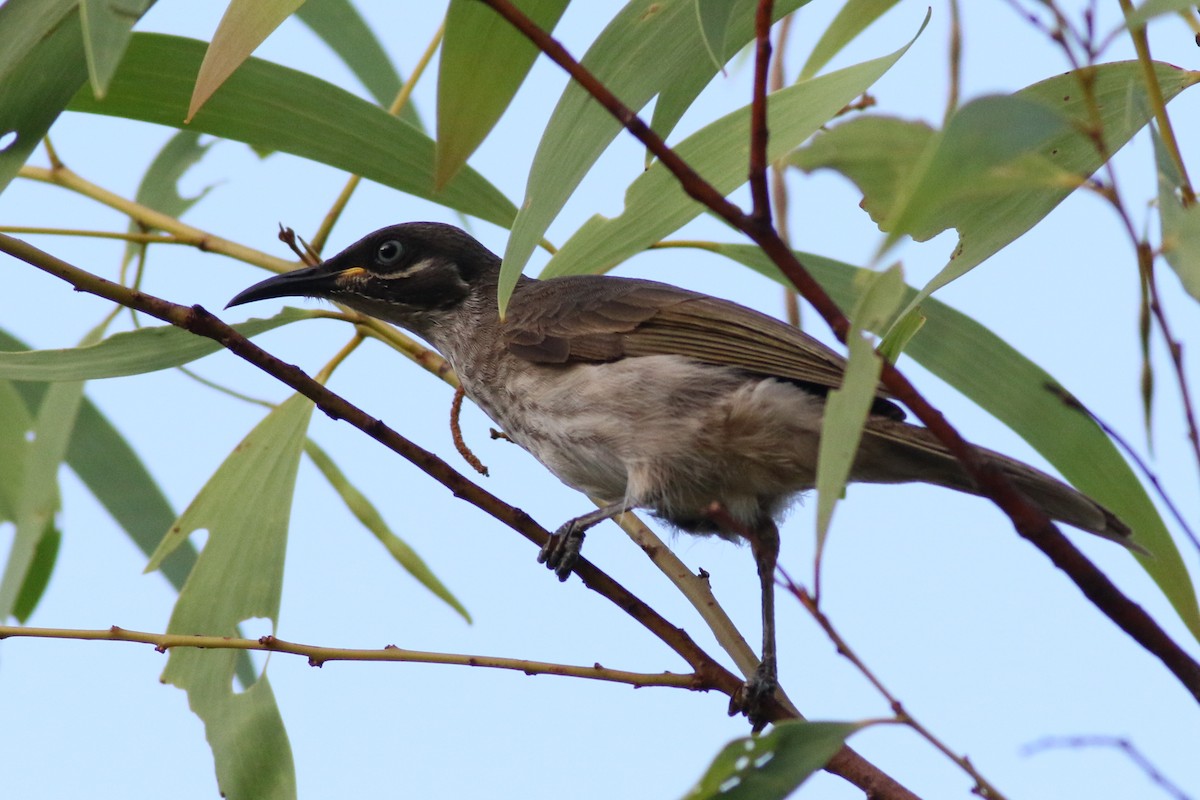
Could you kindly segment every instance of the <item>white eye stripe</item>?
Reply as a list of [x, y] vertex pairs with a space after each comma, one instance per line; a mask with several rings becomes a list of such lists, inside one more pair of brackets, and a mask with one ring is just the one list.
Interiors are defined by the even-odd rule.
[[425, 258], [406, 268], [389, 273], [375, 273], [375, 277], [382, 279], [394, 279], [408, 277], [413, 275], [436, 264], [435, 258]]

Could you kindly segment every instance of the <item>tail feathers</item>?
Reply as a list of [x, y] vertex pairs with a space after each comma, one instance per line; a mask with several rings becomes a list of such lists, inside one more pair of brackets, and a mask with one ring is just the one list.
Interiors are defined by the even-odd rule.
[[[852, 475], [853, 480], [883, 483], [922, 481], [977, 495], [981, 492], [958, 462], [927, 429], [889, 420], [872, 418], [867, 426]], [[1105, 507], [1061, 481], [1028, 465], [992, 451], [977, 448], [987, 459], [1000, 468], [1029, 499], [1053, 519], [1122, 544], [1136, 550], [1143, 550], [1132, 541], [1132, 530]]]

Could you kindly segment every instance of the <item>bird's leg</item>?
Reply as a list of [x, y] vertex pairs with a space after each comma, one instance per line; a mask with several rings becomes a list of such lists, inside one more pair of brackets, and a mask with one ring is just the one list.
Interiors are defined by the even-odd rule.
[[761, 661], [754, 674], [730, 702], [730, 714], [743, 710], [756, 732], [764, 728], [767, 722], [763, 715], [765, 701], [773, 695], [778, 684], [777, 671], [774, 602], [775, 572], [779, 549], [778, 529], [773, 521], [768, 520], [752, 531], [749, 537], [760, 579], [763, 640]]
[[566, 581], [579, 558], [582, 544], [586, 531], [595, 525], [629, 510], [630, 506], [625, 501], [606, 506], [568, 521], [554, 531], [539, 553], [538, 562], [543, 563], [557, 575], [560, 581]]

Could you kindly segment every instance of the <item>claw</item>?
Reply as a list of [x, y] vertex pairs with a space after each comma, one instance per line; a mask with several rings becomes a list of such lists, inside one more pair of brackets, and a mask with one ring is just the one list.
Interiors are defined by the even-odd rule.
[[629, 510], [630, 506], [624, 503], [616, 503], [599, 509], [568, 521], [554, 531], [539, 552], [538, 561], [554, 571], [560, 581], [566, 581], [580, 558], [582, 543], [587, 530], [598, 523]]
[[538, 562], [544, 564], [556, 574], [560, 581], [566, 581], [580, 558], [582, 544], [585, 536], [585, 530], [581, 529], [577, 520], [570, 520], [554, 532], [543, 546], [538, 556]]
[[743, 712], [751, 723], [753, 732], [758, 733], [766, 726], [769, 720], [766, 714], [768, 700], [772, 697], [778, 685], [776, 669], [773, 662], [763, 661], [756, 670], [754, 675], [746, 682], [730, 700], [728, 712], [730, 716]]

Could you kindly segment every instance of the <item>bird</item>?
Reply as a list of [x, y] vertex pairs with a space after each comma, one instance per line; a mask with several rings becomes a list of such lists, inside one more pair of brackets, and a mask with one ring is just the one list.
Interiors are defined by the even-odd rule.
[[[599, 508], [561, 524], [538, 555], [564, 581], [577, 563], [585, 531], [628, 510], [643, 509], [681, 532], [749, 542], [761, 581], [763, 642], [761, 664], [731, 701], [731, 712], [744, 711], [758, 731], [763, 725], [764, 706], [778, 684], [774, 621], [774, 579], [779, 547], [778, 522], [796, 497], [814, 487], [823, 412], [828, 393], [840, 387], [847, 362], [839, 353], [796, 327], [731, 301], [649, 280], [603, 275], [519, 278], [503, 317], [497, 304], [501, 259], [462, 229], [438, 222], [409, 222], [378, 229], [323, 263], [266, 279], [237, 294], [226, 307], [273, 298], [300, 296], [331, 300], [409, 331], [432, 345], [453, 367], [465, 392], [504, 432], [563, 482], [597, 500]], [[871, 483], [924, 482], [971, 494], [981, 491], [961, 465], [926, 428], [905, 422], [906, 412], [880, 388], [874, 399], [848, 479]], [[983, 461], [1004, 473], [1030, 501], [1054, 520], [1133, 547], [1130, 528], [1100, 504], [1054, 477], [996, 452], [976, 447]]]

